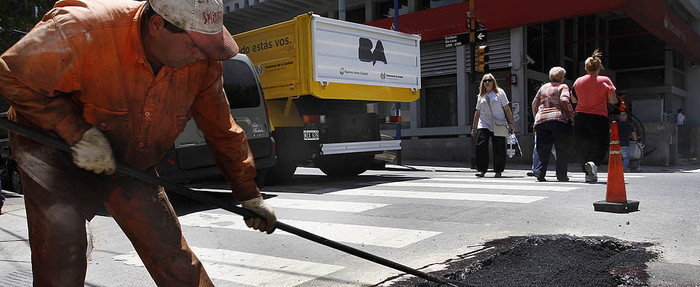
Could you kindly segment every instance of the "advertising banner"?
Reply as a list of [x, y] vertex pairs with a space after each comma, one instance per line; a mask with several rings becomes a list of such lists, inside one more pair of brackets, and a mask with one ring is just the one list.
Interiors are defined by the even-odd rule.
[[319, 17], [315, 17], [312, 21], [312, 36], [314, 81], [329, 83], [344, 83], [420, 89], [420, 36], [407, 34], [360, 24]]

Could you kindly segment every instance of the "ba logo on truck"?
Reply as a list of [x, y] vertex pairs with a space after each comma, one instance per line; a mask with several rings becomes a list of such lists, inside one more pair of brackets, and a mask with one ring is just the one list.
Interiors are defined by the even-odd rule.
[[[376, 45], [374, 45], [371, 40], [366, 38], [359, 38], [359, 42], [358, 55], [359, 60], [363, 62], [372, 62], [373, 66], [378, 61], [382, 62], [387, 65], [387, 61], [384, 53], [384, 49], [381, 40], [377, 40]], [[374, 50], [372, 50], [373, 46], [374, 46]]]

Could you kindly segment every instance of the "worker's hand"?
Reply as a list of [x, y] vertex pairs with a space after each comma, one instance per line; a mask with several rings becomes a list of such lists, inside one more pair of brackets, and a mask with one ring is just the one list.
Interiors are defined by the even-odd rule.
[[248, 227], [252, 228], [261, 232], [265, 231], [269, 234], [273, 233], [276, 227], [276, 217], [271, 207], [263, 200], [262, 196], [258, 196], [258, 197], [248, 200], [242, 202], [242, 207], [252, 211], [260, 217], [248, 218], [244, 219]]
[[97, 174], [104, 174], [109, 175], [113, 174], [116, 169], [116, 163], [109, 143], [107, 139], [99, 129], [93, 127], [85, 132], [81, 140], [73, 146], [71, 148], [72, 152], [73, 162], [79, 167]]

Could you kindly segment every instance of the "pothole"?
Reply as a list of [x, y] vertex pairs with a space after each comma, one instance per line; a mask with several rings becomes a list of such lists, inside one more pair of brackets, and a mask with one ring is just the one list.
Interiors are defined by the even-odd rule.
[[[653, 244], [622, 241], [611, 237], [577, 237], [566, 235], [541, 235], [512, 237], [490, 241], [479, 250], [459, 256], [445, 263], [448, 267], [442, 271], [431, 272], [432, 275], [450, 280], [459, 286], [602, 286], [647, 286], [649, 277], [646, 271], [646, 263], [657, 258], [659, 254], [646, 249]], [[433, 287], [441, 284], [427, 282], [422, 279], [411, 277], [410, 279], [396, 280], [383, 286], [399, 287], [408, 286]]]

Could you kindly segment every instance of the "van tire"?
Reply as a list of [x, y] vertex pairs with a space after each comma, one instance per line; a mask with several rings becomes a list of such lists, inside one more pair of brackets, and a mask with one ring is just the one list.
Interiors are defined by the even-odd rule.
[[349, 154], [327, 155], [321, 156], [314, 161], [315, 166], [327, 175], [333, 177], [339, 177], [356, 176], [368, 170], [374, 160], [374, 154], [370, 153], [352, 153], [354, 154]]

